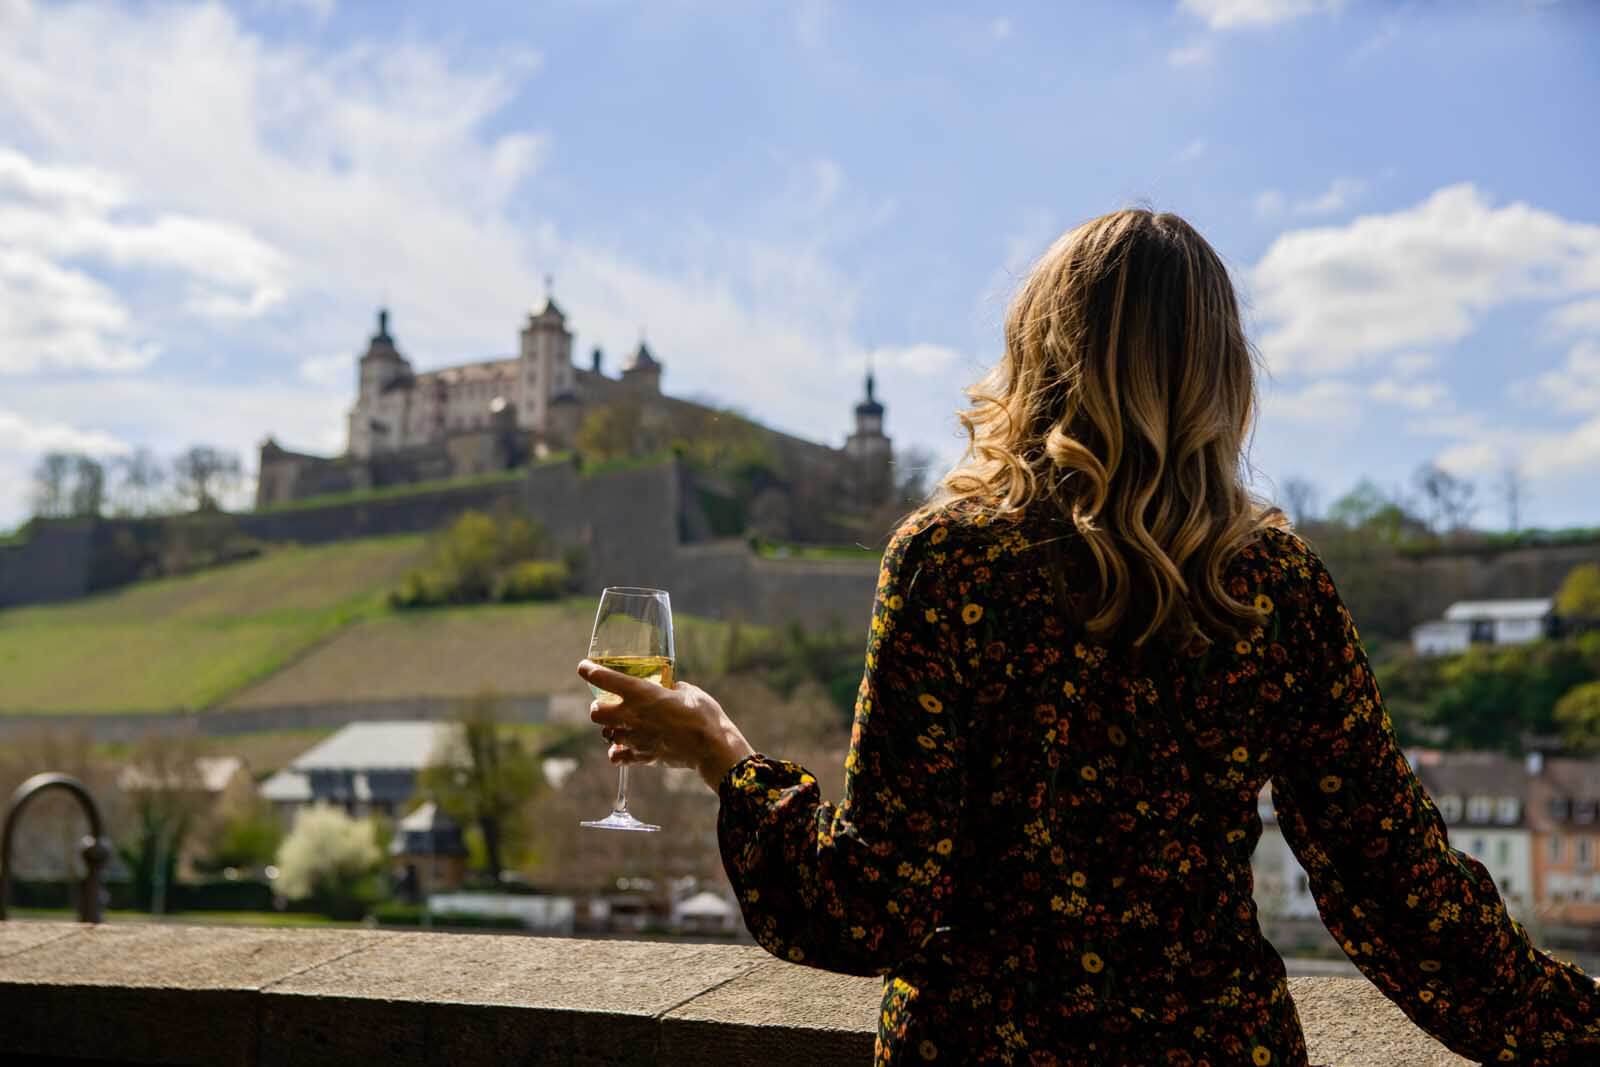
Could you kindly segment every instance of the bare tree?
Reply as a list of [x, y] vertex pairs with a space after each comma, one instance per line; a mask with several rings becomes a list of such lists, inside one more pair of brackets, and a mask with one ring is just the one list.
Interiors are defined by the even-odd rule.
[[1318, 500], [1319, 494], [1316, 486], [1307, 479], [1292, 476], [1283, 483], [1280, 494], [1283, 506], [1297, 526], [1302, 526], [1318, 517]]
[[181, 497], [200, 511], [219, 510], [221, 496], [238, 485], [243, 475], [243, 464], [238, 454], [210, 446], [194, 445], [178, 456], [173, 463], [174, 480]]
[[106, 474], [103, 464], [89, 455], [76, 454], [71, 457], [73, 469], [73, 480], [70, 495], [70, 513], [74, 516], [99, 516], [104, 505]]
[[1502, 469], [1495, 482], [1494, 489], [1506, 509], [1508, 531], [1515, 533], [1521, 529], [1521, 518], [1527, 495], [1526, 481], [1519, 467], [1513, 462], [1508, 462]]
[[1467, 527], [1478, 508], [1474, 501], [1475, 487], [1471, 482], [1456, 476], [1432, 463], [1424, 463], [1416, 472], [1413, 479], [1427, 513], [1428, 525], [1437, 533], [1447, 533]]
[[140, 447], [130, 454], [118, 460], [115, 467], [117, 478], [116, 496], [118, 510], [131, 514], [150, 514], [157, 509], [160, 492], [166, 481], [166, 472], [162, 463], [153, 451], [146, 447]]
[[32, 477], [31, 502], [32, 512], [35, 517], [61, 517], [68, 513], [70, 502], [68, 481], [72, 465], [72, 456], [63, 452], [48, 452], [41, 457], [35, 466]]
[[931, 491], [931, 481], [936, 475], [935, 466], [938, 459], [931, 450], [914, 445], [900, 453], [894, 460], [894, 475], [896, 495], [905, 506], [914, 507], [923, 504]]

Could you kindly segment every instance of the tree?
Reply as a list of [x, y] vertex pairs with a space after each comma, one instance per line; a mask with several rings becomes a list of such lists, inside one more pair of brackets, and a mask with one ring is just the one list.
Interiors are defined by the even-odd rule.
[[131, 514], [149, 514], [157, 509], [161, 489], [166, 480], [166, 471], [155, 453], [146, 447], [140, 447], [130, 454], [117, 460], [114, 468], [117, 478], [116, 496], [118, 510]]
[[206, 870], [221, 871], [229, 868], [256, 870], [271, 864], [284, 838], [280, 824], [269, 803], [259, 798], [250, 801], [213, 823], [205, 837], [202, 854], [196, 865]]
[[117, 850], [133, 877], [137, 906], [157, 912], [163, 911], [166, 891], [176, 880], [179, 862], [188, 838], [201, 824], [209, 805], [197, 761], [202, 749], [194, 737], [150, 737], [136, 745], [118, 780], [126, 816], [115, 838]]
[[499, 702], [493, 695], [482, 694], [461, 704], [452, 718], [452, 727], [419, 778], [419, 788], [463, 827], [476, 826], [482, 835], [489, 875], [498, 884], [509, 844], [521, 840], [524, 828], [519, 817], [542, 783], [538, 757], [525, 750], [519, 737], [502, 728]]
[[1585, 620], [1600, 619], [1600, 563], [1586, 563], [1575, 567], [1565, 576], [1555, 598], [1555, 613], [1563, 618]]
[[1428, 526], [1435, 532], [1441, 534], [1449, 533], [1466, 528], [1478, 508], [1473, 501], [1475, 486], [1470, 482], [1454, 475], [1435, 464], [1425, 463], [1416, 470], [1413, 479], [1427, 513]]
[[930, 449], [913, 446], [900, 453], [894, 461], [895, 496], [903, 507], [919, 507], [928, 497], [931, 490], [930, 479], [938, 459]]
[[335, 807], [320, 805], [301, 810], [277, 853], [275, 891], [292, 900], [313, 900], [320, 911], [336, 918], [359, 918], [377, 897], [377, 878], [384, 858], [371, 821], [354, 819]]
[[1317, 504], [1318, 492], [1316, 486], [1307, 479], [1295, 477], [1286, 480], [1281, 489], [1282, 504], [1296, 526], [1304, 526], [1317, 517]]
[[1425, 538], [1429, 532], [1426, 523], [1412, 512], [1410, 504], [1401, 492], [1387, 492], [1370, 480], [1364, 479], [1329, 507], [1327, 517], [1330, 522], [1350, 530], [1359, 530], [1388, 545], [1399, 545]]
[[173, 475], [179, 494], [198, 511], [219, 510], [221, 496], [238, 485], [242, 478], [243, 466], [239, 454], [204, 445], [194, 445], [178, 456], [173, 462]]
[[35, 465], [32, 476], [31, 506], [34, 517], [60, 517], [67, 514], [70, 504], [69, 477], [72, 465], [72, 457], [65, 452], [46, 452]]
[[1495, 491], [1500, 498], [1506, 510], [1507, 527], [1510, 532], [1515, 533], [1521, 529], [1521, 515], [1527, 497], [1526, 482], [1519, 467], [1509, 462], [1501, 471], [1494, 484]]
[[104, 465], [89, 455], [76, 454], [72, 457], [73, 479], [70, 495], [70, 513], [74, 516], [99, 516], [104, 504], [106, 476]]
[[1568, 745], [1579, 751], [1592, 752], [1600, 748], [1600, 680], [1577, 685], [1569, 691], [1556, 703], [1553, 716], [1561, 726], [1563, 738]]

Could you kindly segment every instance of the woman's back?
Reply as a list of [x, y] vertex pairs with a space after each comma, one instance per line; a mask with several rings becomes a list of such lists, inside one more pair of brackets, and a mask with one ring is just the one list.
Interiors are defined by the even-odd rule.
[[1478, 1059], [1566, 1063], [1553, 1048], [1533, 1056], [1538, 1040], [1569, 1041], [1596, 1024], [1592, 982], [1527, 947], [1481, 866], [1446, 847], [1443, 828], [1400, 753], [1353, 628], [1319, 559], [1293, 534], [1267, 529], [1227, 567], [1228, 593], [1262, 609], [1264, 623], [1235, 641], [1162, 654], [1088, 639], [1061, 603], [1094, 574], [1092, 557], [1058, 519], [991, 520], [952, 506], [922, 518], [897, 534], [885, 562], [842, 805], [806, 820], [776, 853], [769, 840], [784, 807], [811, 807], [804, 771], [761, 758], [744, 763], [723, 787], [722, 847], [752, 930], [767, 948], [790, 959], [834, 969], [886, 973], [883, 1055], [893, 1048], [961, 1062], [1299, 1064], [1306, 1054], [1279, 959], [1257, 928], [1249, 858], [1261, 831], [1256, 798], [1270, 779], [1283, 829], [1308, 872], [1331, 931], [1366, 973], [1424, 1027]]

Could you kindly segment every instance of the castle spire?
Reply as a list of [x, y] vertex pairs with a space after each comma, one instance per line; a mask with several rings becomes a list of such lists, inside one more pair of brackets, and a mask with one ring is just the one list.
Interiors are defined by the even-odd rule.
[[377, 339], [390, 340], [390, 336], [388, 332], [388, 318], [389, 314], [387, 308], [381, 306], [378, 312], [378, 328], [376, 336]]

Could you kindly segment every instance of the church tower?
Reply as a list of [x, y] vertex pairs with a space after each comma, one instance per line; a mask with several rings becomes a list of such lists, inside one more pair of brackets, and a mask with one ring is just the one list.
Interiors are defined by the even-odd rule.
[[891, 489], [892, 443], [883, 432], [884, 407], [875, 397], [875, 376], [869, 367], [865, 382], [866, 398], [855, 407], [855, 431], [846, 440], [845, 453], [854, 463], [860, 502], [869, 506], [887, 500]]
[[348, 453], [363, 458], [377, 452], [402, 445], [404, 397], [391, 397], [396, 387], [408, 385], [414, 377], [411, 364], [401, 354], [388, 330], [388, 310], [380, 309], [378, 313], [377, 332], [370, 338], [368, 348], [358, 361], [358, 400], [349, 415], [348, 432]]
[[565, 315], [553, 299], [547, 278], [546, 300], [540, 311], [531, 315], [521, 334], [520, 341], [517, 395], [518, 423], [524, 429], [546, 435], [550, 430], [551, 403], [556, 397], [575, 390], [576, 375], [571, 362], [572, 333], [567, 329]]

